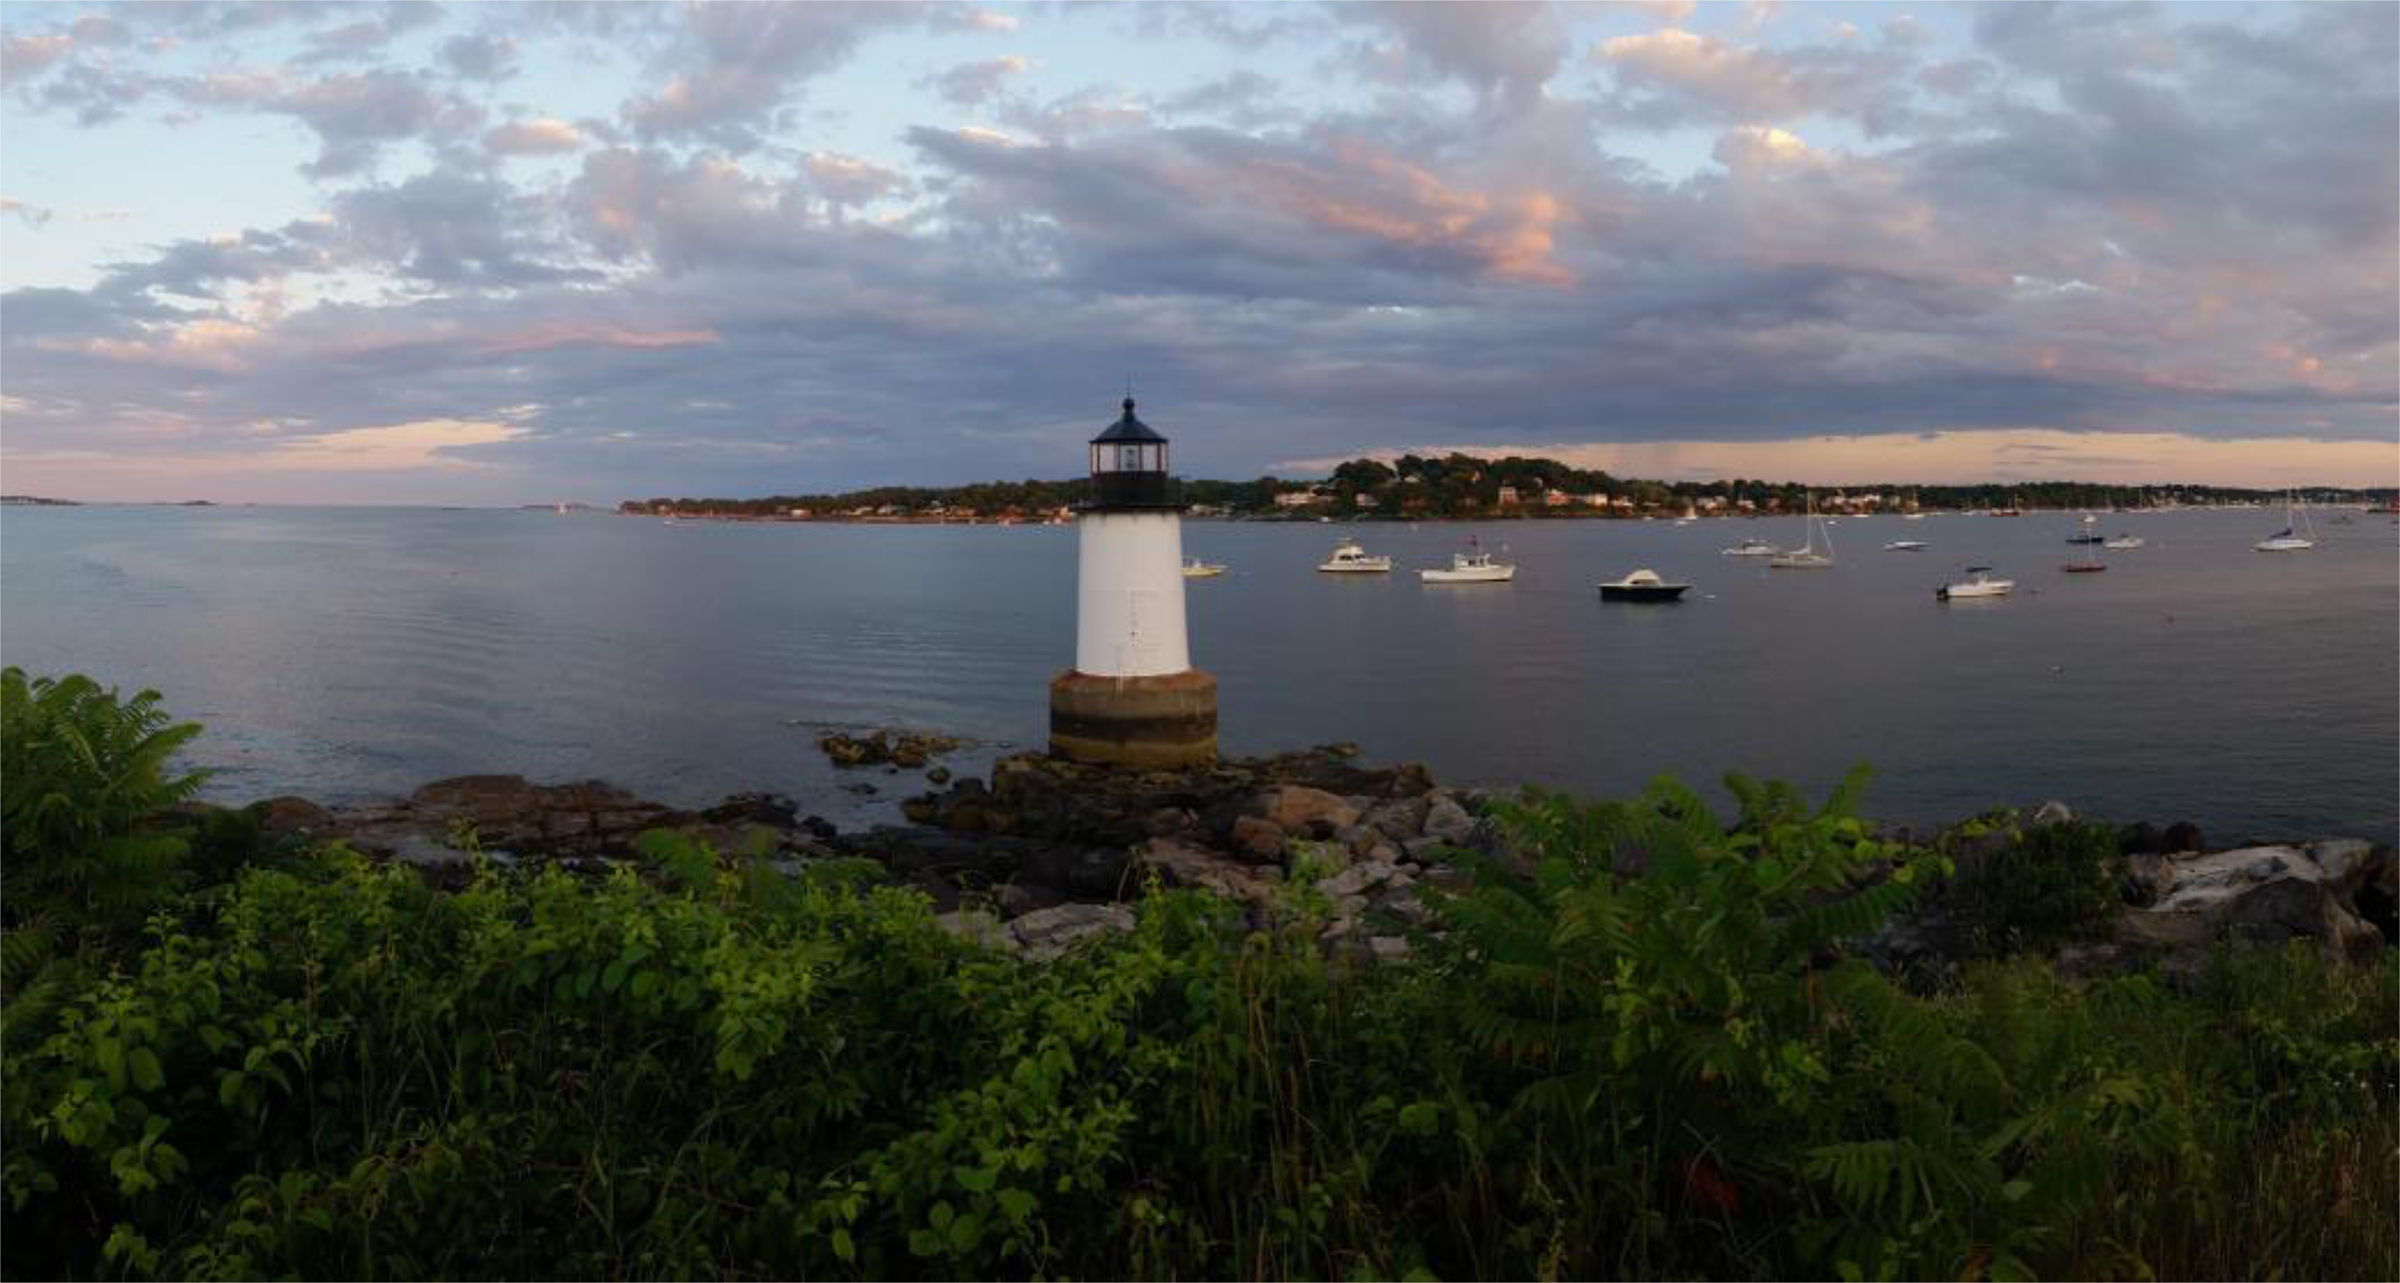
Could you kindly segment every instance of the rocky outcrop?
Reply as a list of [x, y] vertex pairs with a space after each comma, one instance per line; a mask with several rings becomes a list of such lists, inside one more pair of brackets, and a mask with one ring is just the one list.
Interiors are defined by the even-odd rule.
[[819, 746], [836, 767], [849, 767], [888, 765], [905, 769], [922, 768], [937, 757], [965, 746], [965, 740], [933, 734], [891, 731], [878, 729], [861, 737], [835, 732], [820, 737]]
[[[288, 796], [251, 807], [263, 832], [305, 840], [338, 840], [454, 878], [472, 848], [505, 860], [548, 857], [573, 863], [631, 858], [639, 834], [661, 827], [791, 873], [835, 856], [873, 860], [894, 881], [923, 889], [958, 934], [1034, 958], [1055, 957], [1081, 940], [1133, 924], [1126, 904], [1153, 886], [1204, 890], [1238, 906], [1253, 924], [1314, 922], [1328, 948], [1374, 962], [1409, 957], [1409, 933], [1436, 925], [1422, 889], [1468, 884], [1458, 851], [1510, 858], [1480, 796], [1439, 788], [1422, 766], [1361, 767], [1349, 745], [1166, 772], [1094, 768], [1025, 753], [998, 761], [989, 778], [959, 778], [902, 804], [908, 822], [843, 834], [776, 794], [740, 793], [696, 813], [667, 808], [597, 780], [544, 786], [503, 774], [439, 780], [398, 801], [331, 809]], [[2098, 937], [2060, 952], [2061, 969], [2086, 973], [2158, 964], [2171, 975], [2195, 973], [2222, 939], [2257, 944], [2314, 939], [2337, 965], [2366, 960], [2399, 936], [2400, 872], [2391, 847], [2341, 840], [2201, 853], [2192, 825], [2120, 829], [2122, 919], [2101, 918]], [[1992, 942], [1979, 938], [1972, 897], [1941, 887], [1859, 947], [1881, 967], [1937, 985]], [[1992, 875], [2016, 834], [2073, 821], [2063, 806], [2044, 806], [2019, 830], [2014, 819], [1948, 844], [1960, 888]]]
[[475, 851], [506, 861], [540, 857], [565, 861], [630, 858], [636, 837], [655, 828], [678, 831], [729, 852], [753, 851], [771, 858], [817, 858], [833, 853], [825, 842], [833, 827], [817, 817], [800, 817], [791, 800], [760, 793], [736, 794], [703, 812], [684, 812], [639, 798], [621, 788], [597, 780], [543, 786], [514, 775], [472, 775], [432, 782], [401, 800], [328, 808], [294, 797], [277, 797], [253, 805], [266, 834], [345, 843], [363, 852], [435, 869], [463, 865]]
[[2131, 910], [2124, 916], [2120, 941], [2140, 954], [2155, 956], [2173, 969], [2189, 970], [2200, 965], [2218, 940], [2229, 937], [2245, 943], [2275, 945], [2294, 939], [2318, 939], [2329, 962], [2358, 963], [2369, 960], [2387, 944], [2387, 933], [2361, 916], [2360, 891], [2390, 884], [2395, 875], [2392, 849], [2348, 840], [2245, 848], [2168, 860], [2147, 875], [2158, 895], [2151, 905]]
[[1132, 910], [1123, 904], [1064, 904], [1027, 912], [1005, 922], [991, 914], [976, 909], [941, 914], [936, 920], [944, 930], [988, 948], [1014, 952], [1037, 962], [1056, 958], [1080, 941], [1101, 934], [1130, 930], [1136, 924]]

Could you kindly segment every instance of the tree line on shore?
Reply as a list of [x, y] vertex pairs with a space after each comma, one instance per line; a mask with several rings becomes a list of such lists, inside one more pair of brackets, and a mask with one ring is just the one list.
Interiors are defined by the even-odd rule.
[[2231, 952], [2188, 988], [2143, 973], [2070, 981], [2037, 950], [2076, 936], [2079, 904], [2114, 902], [2107, 846], [2060, 828], [2004, 882], [1988, 953], [1957, 981], [1919, 988], [1865, 966], [1848, 947], [1949, 872], [1944, 851], [1884, 841], [1854, 815], [1855, 781], [1821, 806], [1745, 781], [1730, 823], [1669, 781], [1622, 803], [1532, 795], [1497, 811], [1519, 860], [1485, 865], [1471, 889], [1424, 893], [1437, 925], [1406, 962], [1363, 963], [1322, 946], [1323, 897], [1297, 878], [1281, 926], [1253, 931], [1206, 893], [1151, 889], [1133, 927], [1037, 964], [944, 932], [924, 898], [842, 860], [791, 871], [666, 835], [605, 873], [482, 860], [464, 886], [301, 840], [267, 841], [248, 813], [186, 806], [199, 783], [174, 757], [198, 730], [83, 678], [36, 680], [0, 673], [4, 1215], [0, 1268], [9, 1277], [1946, 1277], [2395, 1277], [2400, 1068], [2392, 950], [2364, 970], [2327, 966], [2311, 948]]
[[[2282, 492], [2202, 485], [2129, 486], [2064, 481], [1962, 485], [1877, 484], [1812, 488], [1796, 482], [1741, 478], [1707, 481], [1669, 481], [1623, 478], [1545, 458], [1484, 458], [1455, 453], [1445, 456], [1404, 455], [1395, 460], [1353, 459], [1318, 479], [1185, 480], [1183, 497], [1202, 513], [1256, 517], [1282, 515], [1420, 519], [1528, 517], [1622, 517], [1685, 513], [1727, 515], [1798, 511], [1812, 493], [1821, 508], [1875, 511], [1990, 511], [2014, 508], [2080, 510], [2270, 502]], [[1087, 498], [1087, 479], [993, 481], [954, 486], [882, 486], [838, 493], [782, 494], [752, 498], [654, 498], [624, 501], [619, 511], [635, 514], [761, 519], [947, 518], [957, 520], [1040, 520]], [[2391, 502], [2394, 491], [2314, 487], [2302, 493], [2308, 501], [2331, 503]]]

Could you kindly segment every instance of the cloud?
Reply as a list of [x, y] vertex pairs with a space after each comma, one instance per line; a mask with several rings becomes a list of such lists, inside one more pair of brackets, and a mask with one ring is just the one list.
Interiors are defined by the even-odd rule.
[[575, 126], [566, 121], [545, 117], [509, 123], [487, 132], [483, 139], [486, 150], [499, 155], [527, 155], [558, 154], [579, 151], [584, 145], [583, 136]]
[[913, 187], [904, 175], [858, 158], [825, 151], [813, 151], [804, 158], [803, 169], [812, 190], [836, 206], [857, 205], [906, 193]]
[[623, 110], [628, 123], [644, 138], [701, 137], [736, 151], [755, 145], [757, 120], [784, 103], [802, 81], [840, 65], [870, 34], [925, 20], [925, 7], [910, 3], [855, 3], [827, 0], [823, 3], [699, 5], [688, 9], [681, 35], [663, 65], [669, 69], [661, 89], [629, 100]]
[[552, 263], [558, 252], [542, 240], [548, 222], [546, 202], [517, 192], [499, 180], [436, 170], [395, 185], [362, 188], [343, 193], [334, 200], [335, 234], [346, 253], [367, 258], [396, 275], [446, 289], [515, 288], [541, 283], [592, 279], [590, 271]]
[[1000, 94], [1011, 79], [1031, 70], [1034, 64], [1030, 59], [1013, 55], [989, 60], [960, 64], [922, 82], [948, 101], [963, 106], [977, 106], [989, 101]]
[[11, 198], [0, 197], [0, 215], [13, 215], [27, 228], [38, 228], [48, 223], [53, 216], [54, 211]]
[[495, 81], [514, 75], [518, 68], [518, 47], [516, 41], [506, 36], [486, 34], [461, 34], [446, 38], [439, 47], [437, 56], [442, 64], [455, 75], [468, 80]]
[[433, 132], [464, 132], [480, 124], [481, 110], [457, 98], [437, 93], [417, 76], [379, 68], [362, 74], [336, 74], [314, 81], [269, 100], [269, 109], [296, 117], [319, 135], [320, 155], [301, 168], [313, 177], [346, 176], [372, 166], [382, 146]]
[[[1895, 35], [1896, 19], [1847, 36], [1799, 21], [1760, 44], [1729, 14], [1625, 37], [1569, 72], [1561, 10], [1168, 8], [1032, 11], [1003, 46], [961, 5], [898, 9], [530, 6], [461, 11], [326, 71], [261, 53], [323, 48], [380, 8], [261, 12], [230, 5], [179, 15], [111, 9], [128, 39], [51, 24], [70, 43], [8, 89], [9, 129], [62, 131], [148, 100], [210, 117], [288, 118], [317, 185], [303, 203], [221, 236], [174, 236], [81, 262], [90, 285], [0, 293], [0, 355], [9, 375], [8, 466], [112, 454], [131, 470], [196, 458], [232, 478], [274, 442], [431, 423], [507, 425], [513, 434], [449, 447], [484, 464], [408, 490], [399, 471], [274, 472], [432, 498], [508, 485], [619, 494], [1067, 473], [1132, 370], [1194, 471], [1215, 476], [1410, 442], [1662, 450], [1679, 441], [1746, 472], [1856, 458], [1924, 437], [1923, 468], [2342, 466], [2400, 430], [2400, 97], [2386, 9], [2012, 11]], [[1078, 21], [1157, 42], [1154, 64], [1133, 70], [1091, 57]], [[43, 206], [1, 206], [30, 253], [77, 239], [27, 234]], [[15, 192], [72, 220], [79, 205], [28, 176]], [[120, 133], [98, 124], [71, 141], [131, 164]], [[2150, 437], [2270, 443], [2180, 454]], [[881, 86], [872, 106], [828, 93], [854, 81]], [[1039, 96], [998, 50], [1042, 67]], [[626, 115], [581, 114], [596, 93]]]
[[0, 39], [0, 80], [13, 81], [38, 75], [72, 47], [74, 38], [62, 32], [39, 35], [12, 35]]
[[1544, 85], [1557, 73], [1571, 50], [1564, 29], [1551, 6], [1519, 0], [1496, 0], [1475, 4], [1424, 4], [1393, 0], [1362, 0], [1333, 7], [1341, 21], [1380, 29], [1382, 37], [1352, 51], [1352, 61], [1371, 75], [1400, 85], [1455, 81], [1468, 87], [1483, 103], [1515, 111], [1527, 110], [1542, 97]]
[[1605, 39], [1592, 52], [1611, 72], [1618, 91], [1611, 104], [1618, 117], [1658, 128], [1700, 124], [1777, 122], [1825, 112], [1867, 117], [1878, 104], [1891, 111], [1890, 97], [1907, 64], [1889, 51], [1835, 46], [1806, 46], [1772, 51], [1742, 46], [1673, 26], [1656, 31]]

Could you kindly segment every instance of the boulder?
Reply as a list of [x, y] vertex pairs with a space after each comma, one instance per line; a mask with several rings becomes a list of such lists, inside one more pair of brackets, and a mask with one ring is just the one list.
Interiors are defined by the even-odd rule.
[[1358, 895], [1383, 883], [1397, 873], [1396, 866], [1380, 862], [1360, 862], [1340, 871], [1320, 883], [1320, 888], [1325, 894], [1338, 900]]
[[1360, 823], [1344, 829], [1335, 835], [1335, 840], [1352, 855], [1364, 856], [1378, 846], [1383, 844], [1383, 835], [1377, 830]]
[[2044, 803], [2035, 810], [2029, 822], [2032, 826], [2040, 827], [2073, 822], [2075, 818], [2074, 811], [2062, 801], [2052, 800]]
[[1324, 790], [1301, 785], [1284, 785], [1265, 791], [1258, 800], [1258, 813], [1288, 833], [1308, 832], [1320, 837], [1328, 837], [1357, 823], [1358, 814], [1342, 797]]
[[1070, 903], [1036, 910], [1009, 921], [1008, 928], [1025, 956], [1036, 961], [1055, 958], [1080, 941], [1105, 933], [1131, 930], [1136, 922], [1131, 908], [1121, 904], [1078, 904]]
[[1017, 947], [1016, 937], [1006, 924], [991, 914], [980, 910], [956, 910], [936, 915], [935, 922], [939, 928], [952, 935], [988, 949], [1014, 952]]
[[1234, 821], [1231, 836], [1236, 848], [1253, 859], [1263, 861], [1280, 859], [1284, 851], [1287, 836], [1284, 828], [1272, 820], [1244, 814]]
[[1362, 817], [1362, 823], [1374, 829], [1393, 842], [1404, 842], [1421, 834], [1431, 804], [1422, 797], [1411, 797], [1384, 802], [1369, 809]]
[[2161, 851], [2168, 854], [2203, 851], [2204, 847], [2203, 835], [2198, 826], [2188, 821], [2180, 821], [2168, 826], [2161, 835]]
[[310, 834], [327, 828], [332, 823], [332, 816], [326, 809], [304, 798], [289, 795], [269, 798], [254, 804], [252, 808], [258, 819], [261, 830], [269, 835]]
[[1142, 867], [1157, 871], [1168, 886], [1198, 888], [1257, 907], [1271, 904], [1276, 893], [1275, 884], [1260, 875], [1260, 870], [1239, 860], [1167, 837], [1152, 839], [1137, 857]]
[[700, 818], [710, 823], [731, 825], [754, 824], [782, 830], [794, 828], [798, 823], [797, 805], [792, 799], [778, 794], [759, 792], [742, 792], [729, 795], [720, 803], [701, 812]]
[[1422, 826], [1425, 835], [1452, 844], [1464, 844], [1475, 830], [1476, 822], [1473, 816], [1451, 799], [1441, 798], [1430, 806]]
[[2163, 835], [2159, 829], [2145, 821], [2120, 827], [2117, 837], [2119, 853], [2127, 856], [2160, 855], [2168, 853], [2163, 843]]
[[2328, 962], [2362, 962], [2383, 946], [2383, 933], [2358, 918], [2349, 878], [2369, 865], [2373, 849], [2365, 844], [2319, 843], [2304, 847], [2280, 845], [2243, 848], [2171, 861], [2166, 887], [2152, 907], [2126, 913], [2120, 933], [2127, 942], [2167, 955], [2171, 971], [2192, 967], [2222, 932], [2249, 943], [2275, 945], [2298, 937], [2319, 940]]

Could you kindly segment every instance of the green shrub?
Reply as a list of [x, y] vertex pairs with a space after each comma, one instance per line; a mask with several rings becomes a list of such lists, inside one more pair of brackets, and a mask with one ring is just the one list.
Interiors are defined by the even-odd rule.
[[1516, 856], [1455, 897], [1426, 892], [1442, 928], [1407, 965], [1355, 965], [1327, 952], [1304, 893], [1279, 929], [1252, 932], [1226, 903], [1189, 891], [1148, 896], [1134, 929], [1034, 965], [953, 939], [921, 896], [835, 870], [792, 879], [663, 833], [645, 839], [646, 873], [482, 868], [456, 893], [335, 847], [282, 864], [232, 863], [232, 880], [151, 917], [146, 943], [76, 981], [7, 1054], [4, 1273], [11, 1276], [676, 1277], [2392, 1276], [2400, 1050], [2391, 956], [2366, 973], [2324, 971], [2309, 950], [2229, 955], [2196, 995], [2136, 977], [2073, 984], [2032, 958], [1974, 967], [1953, 991], [1912, 996], [1844, 953], [1945, 868], [1942, 856], [1879, 842], [1851, 812], [1856, 778], [1822, 806], [1741, 780], [1730, 825], [1670, 781], [1622, 804], [1538, 794], [1493, 808]]
[[1996, 824], [1971, 826], [1948, 836], [1949, 845], [1980, 848], [1975, 859], [1961, 853], [1958, 878], [1946, 892], [1966, 908], [1979, 955], [1990, 956], [2053, 951], [2060, 946], [2106, 938], [2124, 909], [2121, 890], [2127, 868], [2110, 825], [2074, 820], [2020, 827], [2011, 817]]
[[200, 730], [195, 724], [171, 725], [153, 690], [125, 699], [82, 676], [28, 680], [22, 669], [0, 669], [0, 842], [5, 846], [5, 895], [9, 916], [18, 924], [64, 915], [86, 925], [137, 926], [144, 912], [173, 892], [175, 867], [186, 849], [182, 838], [156, 831], [160, 812], [193, 796], [203, 779], [198, 773], [171, 774], [173, 755]]

